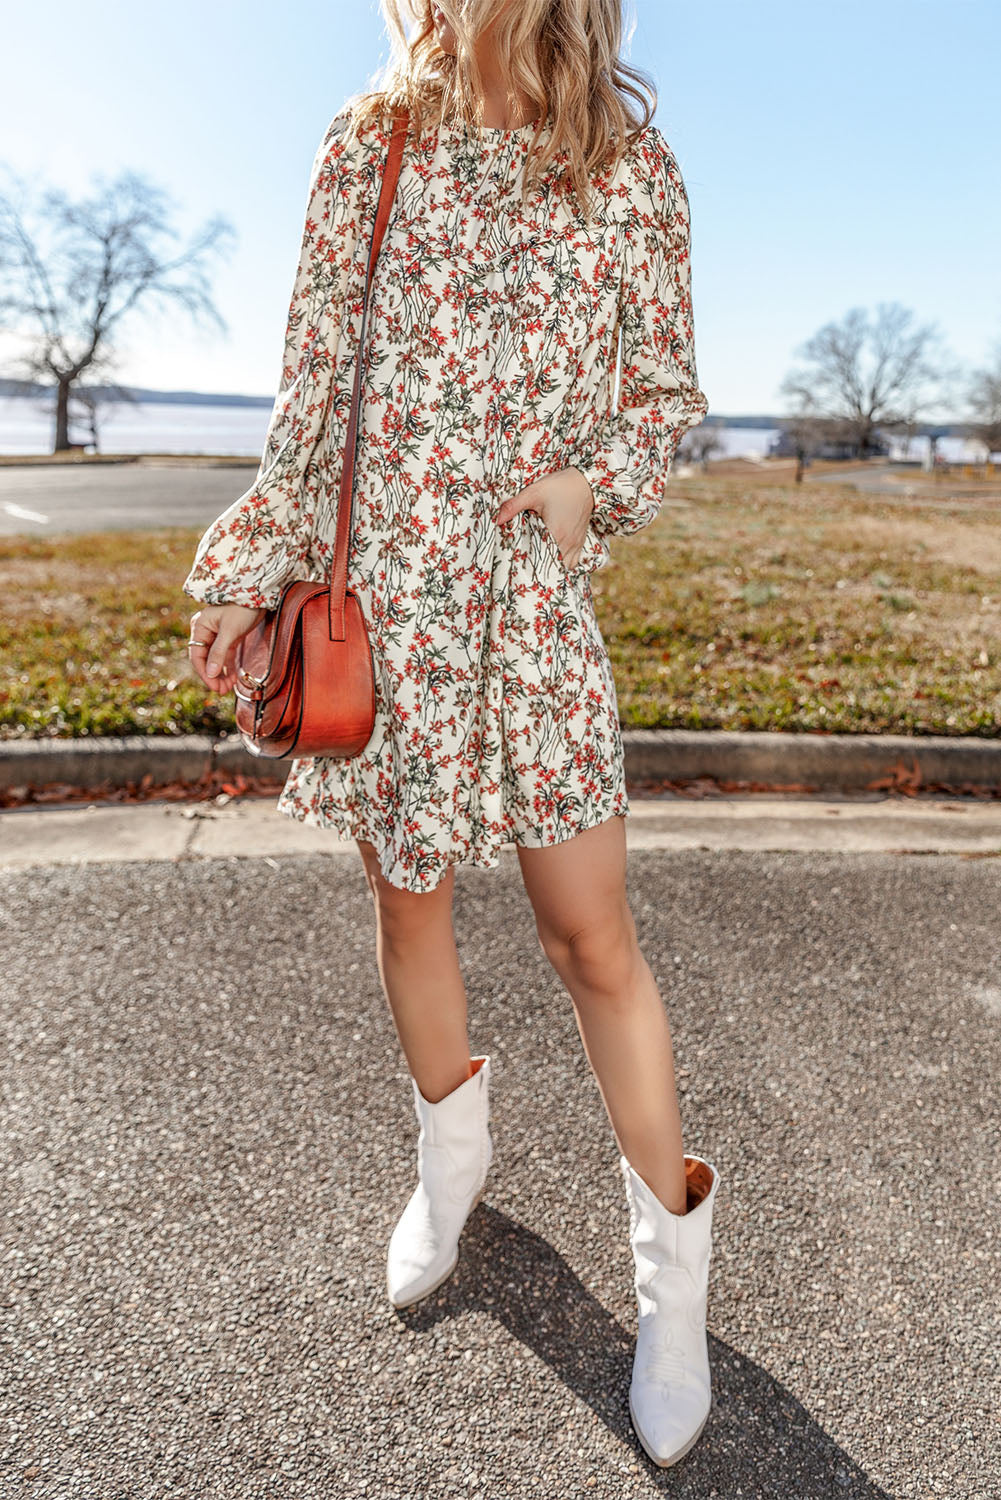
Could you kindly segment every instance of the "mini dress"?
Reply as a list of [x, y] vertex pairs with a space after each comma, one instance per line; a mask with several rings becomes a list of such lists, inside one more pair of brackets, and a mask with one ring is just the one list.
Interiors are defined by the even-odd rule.
[[[551, 120], [512, 129], [439, 124], [409, 136], [370, 290], [347, 577], [368, 625], [375, 665], [376, 715], [371, 741], [354, 758], [294, 758], [276, 810], [292, 818], [372, 842], [387, 881], [414, 892], [434, 890], [454, 862], [494, 868], [501, 844], [548, 847], [629, 810], [615, 683], [594, 607], [590, 575], [609, 561], [609, 538], [638, 532], [656, 517], [678, 441], [708, 410], [696, 373], [691, 302], [689, 204], [676, 158], [657, 126], [646, 126], [615, 165], [593, 175], [594, 200], [587, 216], [568, 190], [562, 151], [525, 196], [521, 172], [536, 133], [548, 137]], [[334, 117], [315, 157], [285, 342], [281, 383], [257, 479], [202, 536], [183, 590], [198, 601], [272, 608], [289, 579], [327, 577], [365, 286], [366, 260], [390, 130], [372, 122], [348, 142], [346, 110]], [[572, 466], [590, 483], [595, 503], [579, 560], [569, 568], [539, 512], [526, 509], [502, 526], [494, 520], [501, 502], [544, 476]]]

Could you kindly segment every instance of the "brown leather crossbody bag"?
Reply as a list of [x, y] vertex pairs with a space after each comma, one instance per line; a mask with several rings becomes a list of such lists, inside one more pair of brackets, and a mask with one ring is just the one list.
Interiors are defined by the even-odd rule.
[[236, 652], [235, 719], [238, 730], [251, 753], [265, 757], [318, 756], [349, 758], [365, 748], [373, 732], [375, 716], [375, 676], [369, 631], [356, 595], [347, 586], [347, 566], [353, 508], [354, 462], [361, 402], [362, 372], [371, 278], [395, 192], [409, 120], [405, 112], [394, 119], [368, 255], [364, 305], [358, 343], [353, 392], [343, 458], [334, 547], [327, 582], [295, 580], [286, 585], [274, 609], [267, 610], [238, 643]]

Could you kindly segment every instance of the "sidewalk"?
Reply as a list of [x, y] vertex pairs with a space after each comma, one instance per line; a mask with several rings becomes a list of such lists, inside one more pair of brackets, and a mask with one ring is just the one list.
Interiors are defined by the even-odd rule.
[[[632, 795], [625, 828], [630, 849], [684, 849], [958, 853], [1001, 856], [1001, 801], [897, 797], [872, 793], [868, 798], [752, 795], [695, 799], [678, 795], [647, 798]], [[16, 869], [45, 864], [75, 864], [230, 857], [261, 858], [295, 853], [357, 856], [356, 845], [331, 831], [298, 823], [275, 811], [276, 797], [230, 798], [223, 794], [218, 800], [187, 803], [150, 801], [128, 805], [88, 805], [28, 807], [0, 812], [0, 868]]]

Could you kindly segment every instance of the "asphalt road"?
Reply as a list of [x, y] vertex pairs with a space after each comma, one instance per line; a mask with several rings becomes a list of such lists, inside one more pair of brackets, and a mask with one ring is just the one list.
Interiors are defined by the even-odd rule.
[[612, 1138], [563, 990], [540, 952], [513, 852], [493, 871], [459, 868], [455, 911], [475, 1049], [492, 1053], [495, 1158], [485, 1197], [467, 1224], [456, 1275], [426, 1301], [398, 1314], [384, 1298], [384, 1246], [413, 1184], [416, 1131], [409, 1084], [374, 966], [372, 913], [359, 861], [313, 854], [47, 866], [0, 874], [4, 1004], [0, 1496], [121, 1500], [166, 1497], [317, 1500], [674, 1496], [727, 1500], [902, 1496], [984, 1500], [999, 1493], [998, 1268], [999, 860], [948, 854], [861, 854], [631, 850], [632, 909], [672, 1020], [687, 1145], [719, 1168], [709, 1308], [715, 1406], [699, 1444], [673, 1470], [655, 1470], [632, 1436], [626, 1403], [635, 1319], [626, 1207]]
[[[181, 461], [64, 465], [0, 465], [0, 535], [54, 533], [185, 525], [204, 528], [253, 485], [258, 466], [257, 460], [234, 461], [229, 466], [195, 457]], [[997, 508], [996, 491], [988, 484], [979, 496], [951, 488], [913, 470], [895, 471], [877, 468], [807, 475], [810, 483], [851, 483], [880, 497], [882, 503], [912, 504], [915, 497]]]
[[876, 464], [872, 466], [816, 473], [807, 471], [807, 482], [822, 484], [851, 485], [860, 491], [878, 496], [881, 502], [912, 505], [915, 501], [976, 506], [985, 505], [996, 508], [999, 497], [999, 487], [996, 481], [985, 478], [972, 485], [966, 479], [947, 473], [936, 475], [911, 466], [896, 468]]
[[57, 533], [171, 526], [206, 526], [252, 486], [259, 466], [255, 461], [222, 465], [192, 461], [185, 463], [117, 463], [82, 465], [0, 465], [0, 534], [50, 535]]

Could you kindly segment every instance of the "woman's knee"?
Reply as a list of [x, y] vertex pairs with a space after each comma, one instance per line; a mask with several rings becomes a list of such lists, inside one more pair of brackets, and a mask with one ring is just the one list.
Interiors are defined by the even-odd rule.
[[537, 930], [543, 950], [556, 971], [595, 991], [606, 991], [611, 995], [620, 994], [629, 981], [638, 957], [636, 929], [629, 906], [623, 902], [621, 906], [570, 922], [553, 922], [550, 918], [537, 921]]

